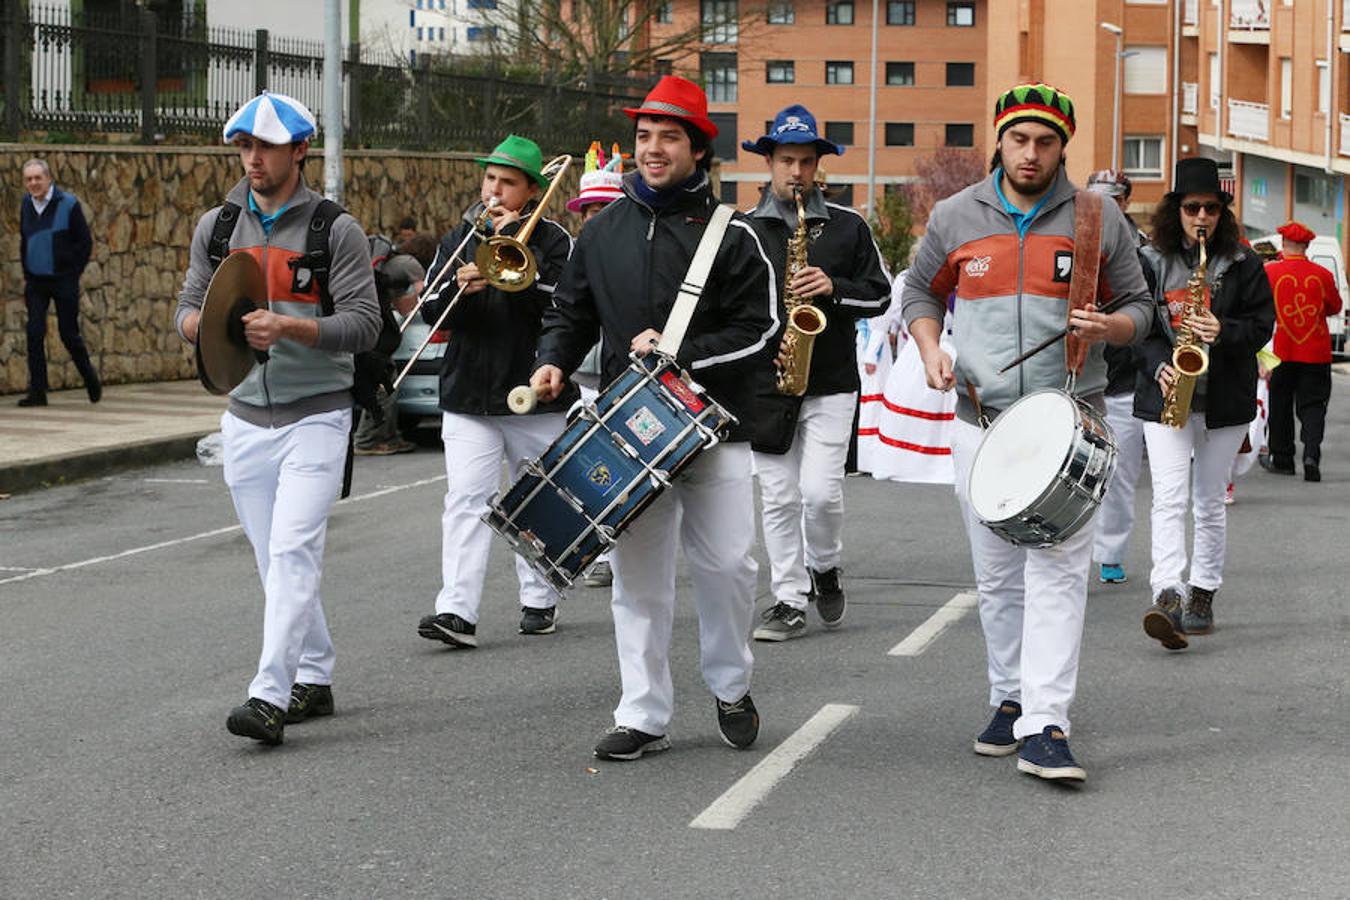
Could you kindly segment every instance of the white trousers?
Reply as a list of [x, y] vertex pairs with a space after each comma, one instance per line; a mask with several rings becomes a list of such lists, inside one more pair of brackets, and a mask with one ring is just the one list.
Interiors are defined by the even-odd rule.
[[1144, 449], [1143, 427], [1144, 421], [1133, 416], [1133, 393], [1105, 396], [1107, 423], [1114, 434], [1118, 447], [1116, 468], [1097, 515], [1097, 528], [1092, 558], [1103, 564], [1123, 564], [1135, 520], [1135, 499], [1138, 480], [1141, 473]]
[[224, 475], [241, 525], [253, 548], [265, 596], [263, 643], [258, 670], [249, 687], [249, 696], [287, 709], [293, 683], [331, 684], [335, 653], [319, 598], [327, 517], [340, 492], [352, 415], [349, 409], [313, 415], [281, 428], [266, 428], [252, 425], [226, 412], [221, 419], [224, 448]]
[[786, 454], [754, 453], [754, 463], [761, 490], [763, 532], [771, 567], [771, 587], [774, 600], [804, 610], [811, 587], [807, 567], [823, 572], [839, 566], [841, 557], [844, 514], [843, 487], [856, 393], [842, 393], [804, 398], [791, 447]]
[[[493, 533], [480, 517], [488, 508], [488, 503], [501, 486], [501, 468], [504, 456], [512, 482], [518, 477], [523, 460], [539, 457], [565, 428], [565, 415], [554, 413], [518, 416], [478, 416], [443, 413], [442, 432], [447, 481], [442, 522], [442, 587], [435, 600], [435, 613], [452, 613], [476, 625]], [[514, 558], [521, 606], [548, 609], [556, 604], [557, 594], [519, 555]]]
[[723, 702], [734, 702], [748, 693], [753, 667], [750, 638], [758, 566], [752, 555], [755, 536], [750, 449], [748, 443], [722, 444], [704, 451], [622, 535], [611, 553], [613, 576], [612, 608], [623, 695], [614, 713], [615, 724], [663, 736], [673, 715], [674, 693], [668, 662], [676, 602], [676, 540], [683, 546], [699, 621], [701, 669], [707, 688]]
[[[1248, 428], [1244, 424], [1209, 430], [1201, 412], [1189, 417], [1184, 428], [1179, 429], [1152, 422], [1145, 423], [1144, 433], [1149, 455], [1153, 497], [1151, 514], [1152, 550], [1151, 588], [1154, 598], [1170, 587], [1184, 592], [1186, 584], [1214, 591], [1221, 587], [1226, 545], [1226, 507], [1224, 500], [1231, 466]], [[1194, 526], [1193, 547], [1188, 580], [1182, 577], [1187, 565], [1185, 517], [1189, 494]]]
[[1072, 730], [1068, 712], [1075, 694], [1086, 602], [1087, 579], [1096, 516], [1064, 543], [1045, 549], [1017, 547], [1003, 540], [979, 522], [971, 508], [967, 494], [968, 475], [983, 432], [976, 426], [957, 420], [953, 429], [953, 460], [956, 472], [956, 490], [966, 524], [979, 594], [979, 611], [986, 644], [990, 705], [997, 707], [1005, 698], [1020, 702], [1023, 710], [1013, 729], [1018, 738], [1041, 733], [1047, 725], [1058, 725], [1067, 735]]

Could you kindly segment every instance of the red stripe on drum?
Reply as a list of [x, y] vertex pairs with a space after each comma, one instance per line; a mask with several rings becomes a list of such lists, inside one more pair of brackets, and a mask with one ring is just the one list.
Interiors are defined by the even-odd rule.
[[916, 444], [887, 436], [881, 433], [878, 428], [872, 427], [870, 428], [860, 428], [857, 434], [861, 437], [877, 437], [883, 444], [901, 449], [928, 455], [952, 455], [951, 447], [934, 447]]
[[952, 421], [955, 417], [955, 412], [931, 412], [897, 405], [883, 398], [883, 404], [888, 411], [907, 416], [934, 421]]

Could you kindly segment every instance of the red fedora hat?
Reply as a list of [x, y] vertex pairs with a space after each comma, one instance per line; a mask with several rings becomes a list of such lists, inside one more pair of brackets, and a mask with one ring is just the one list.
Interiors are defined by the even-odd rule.
[[718, 135], [718, 129], [707, 116], [707, 96], [697, 84], [678, 76], [668, 75], [662, 78], [649, 93], [639, 108], [624, 108], [625, 113], [634, 120], [643, 115], [676, 118], [688, 122], [705, 134], [710, 140]]

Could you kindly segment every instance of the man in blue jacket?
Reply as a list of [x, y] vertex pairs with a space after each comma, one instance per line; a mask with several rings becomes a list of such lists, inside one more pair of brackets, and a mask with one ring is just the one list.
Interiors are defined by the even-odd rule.
[[92, 239], [78, 199], [56, 187], [46, 161], [34, 158], [24, 163], [22, 173], [28, 195], [20, 203], [21, 257], [25, 279], [25, 298], [27, 309], [27, 344], [29, 375], [29, 393], [17, 403], [23, 407], [46, 406], [48, 385], [45, 349], [47, 311], [54, 299], [60, 337], [84, 381], [91, 402], [98, 403], [102, 394], [102, 387], [80, 332], [78, 319], [79, 281], [91, 255]]

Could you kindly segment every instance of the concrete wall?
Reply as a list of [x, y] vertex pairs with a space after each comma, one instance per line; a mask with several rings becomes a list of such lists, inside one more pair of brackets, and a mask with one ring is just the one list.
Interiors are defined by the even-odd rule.
[[[196, 377], [192, 358], [172, 327], [172, 317], [187, 264], [191, 234], [199, 215], [218, 203], [242, 175], [237, 156], [230, 148], [31, 146], [0, 143], [0, 172], [6, 173], [0, 197], [0, 395], [27, 389], [25, 311], [17, 218], [22, 191], [20, 166], [34, 155], [47, 159], [58, 185], [80, 197], [96, 242], [93, 257], [82, 281], [81, 321], [93, 359], [108, 384]], [[369, 232], [392, 233], [403, 216], [414, 215], [421, 230], [442, 234], [476, 198], [481, 171], [468, 154], [420, 154], [392, 151], [361, 151], [346, 153], [345, 205]], [[77, 387], [82, 384], [56, 334], [55, 314], [50, 314], [47, 345], [51, 388]], [[567, 221], [563, 200], [574, 193], [579, 166], [575, 164], [551, 203], [551, 216]], [[311, 185], [322, 183], [322, 151], [316, 151], [306, 167]]]

